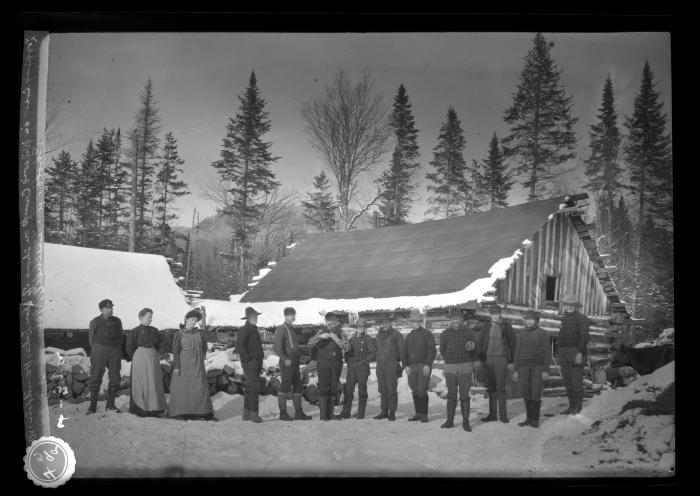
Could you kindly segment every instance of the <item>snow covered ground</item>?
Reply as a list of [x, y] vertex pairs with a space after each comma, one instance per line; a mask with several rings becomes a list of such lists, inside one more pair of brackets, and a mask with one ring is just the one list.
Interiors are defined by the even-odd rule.
[[[414, 409], [405, 376], [399, 381], [399, 407], [396, 422], [371, 419], [380, 409], [374, 368], [369, 383], [368, 418], [323, 422], [318, 421], [318, 409], [304, 402], [305, 411], [314, 417], [311, 421], [278, 422], [277, 397], [261, 396], [260, 408], [263, 424], [241, 421], [243, 397], [219, 392], [212, 399], [219, 422], [181, 421], [149, 418], [143, 419], [124, 413], [103, 412], [105, 402], [100, 402], [97, 415], [85, 416], [88, 403], [64, 403], [51, 408], [52, 434], [66, 440], [74, 450], [77, 460], [75, 477], [261, 476], [373, 475], [382, 476], [542, 476], [668, 475], [674, 461], [675, 444], [673, 417], [669, 415], [641, 415], [639, 407], [620, 414], [621, 408], [631, 400], [653, 400], [674, 381], [673, 363], [619, 390], [607, 391], [587, 402], [583, 412], [576, 416], [546, 416], [540, 429], [517, 426], [524, 417], [523, 400], [509, 400], [509, 425], [498, 422], [481, 423], [477, 417], [487, 411], [487, 401], [479, 395], [472, 398], [470, 420], [473, 431], [468, 433], [461, 430], [459, 408], [453, 429], [440, 429], [445, 416], [445, 401], [430, 392], [429, 423], [407, 422]], [[565, 405], [563, 398], [544, 398], [542, 415], [558, 413]], [[120, 396], [116, 401], [122, 412], [128, 409], [128, 396]], [[67, 418], [62, 429], [55, 428], [60, 414]]]

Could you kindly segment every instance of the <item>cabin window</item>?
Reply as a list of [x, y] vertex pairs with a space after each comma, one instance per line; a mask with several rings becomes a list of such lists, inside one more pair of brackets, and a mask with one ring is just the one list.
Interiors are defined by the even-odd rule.
[[548, 276], [547, 278], [546, 276], [545, 299], [547, 301], [554, 301], [556, 300], [555, 296], [556, 284], [557, 277]]

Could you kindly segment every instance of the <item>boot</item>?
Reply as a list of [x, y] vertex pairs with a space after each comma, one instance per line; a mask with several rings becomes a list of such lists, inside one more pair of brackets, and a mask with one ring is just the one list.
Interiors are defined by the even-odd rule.
[[450, 428], [454, 427], [454, 416], [455, 416], [457, 400], [449, 399], [447, 401], [447, 419], [441, 426], [441, 428]]
[[534, 428], [539, 428], [540, 413], [541, 405], [541, 400], [531, 400], [531, 420], [529, 425]]
[[486, 417], [482, 417], [480, 422], [485, 422], [494, 421], [498, 420], [497, 415], [497, 402], [496, 393], [489, 393], [489, 413]]
[[328, 415], [331, 421], [332, 420], [342, 420], [342, 415], [334, 413], [335, 401], [336, 396], [331, 396], [327, 398], [328, 406]]
[[507, 416], [507, 401], [506, 392], [504, 391], [498, 393], [497, 402], [498, 400], [498, 408], [499, 420], [504, 423], [509, 423], [509, 420]]
[[574, 403], [571, 414], [574, 415], [580, 413], [582, 409], [583, 395], [584, 394], [578, 392], [573, 394]]
[[420, 399], [421, 401], [421, 423], [426, 423], [429, 421], [428, 418], [428, 414], [429, 396], [426, 394], [427, 395]]
[[90, 391], [90, 405], [88, 409], [86, 414], [91, 414], [96, 413], [98, 397], [98, 391]]
[[293, 396], [293, 402], [295, 411], [294, 420], [311, 420], [312, 417], [304, 413], [302, 407], [302, 393], [294, 393]]
[[388, 420], [390, 421], [394, 421], [396, 420], [395, 413], [397, 409], [398, 401], [398, 397], [393, 397], [390, 401], [389, 409], [388, 414]]
[[280, 413], [279, 420], [286, 421], [291, 421], [294, 419], [288, 415], [286, 405], [287, 401], [287, 397], [286, 393], [278, 392], [278, 402]]
[[526, 412], [526, 419], [523, 421], [518, 423], [519, 426], [524, 426], [531, 425], [532, 417], [532, 402], [533, 400], [526, 399], [524, 400]]
[[409, 417], [407, 421], [417, 421], [422, 419], [422, 398], [417, 397], [414, 393], [413, 395], [413, 399], [414, 409], [416, 413], [413, 417]]
[[328, 413], [328, 407], [329, 405], [327, 401], [327, 397], [324, 396], [320, 396], [319, 399], [319, 404], [318, 402], [320, 413], [320, 420], [325, 421], [329, 420]]
[[381, 410], [379, 414], [372, 418], [380, 420], [388, 418], [388, 410], [387, 401], [385, 397], [381, 395]]
[[259, 417], [258, 412], [259, 398], [256, 394], [255, 397], [251, 397], [249, 401], [250, 403], [250, 418], [249, 420], [255, 423], [261, 423], [262, 421], [261, 417]]
[[562, 415], [568, 415], [572, 413], [574, 409], [575, 405], [574, 404], [575, 402], [574, 397], [572, 392], [567, 390], [567, 395], [569, 404], [568, 408], [560, 413]]
[[117, 413], [122, 413], [115, 405], [115, 401], [117, 394], [118, 390], [118, 386], [113, 386], [108, 388], [108, 395], [107, 402], [105, 407], [105, 411], [114, 411]]
[[246, 421], [250, 420], [250, 415], [249, 398], [247, 394], [244, 394], [244, 407], [243, 411], [242, 420]]
[[468, 399], [460, 402], [461, 411], [462, 417], [462, 426], [464, 431], [471, 432], [471, 428], [469, 422], [470, 404], [470, 400]]
[[351, 418], [351, 413], [352, 399], [348, 402], [346, 397], [346, 401], [344, 403], [343, 408], [341, 414], [342, 419], [347, 419]]
[[364, 419], [366, 407], [367, 399], [360, 398], [358, 402], [358, 408], [357, 413], [355, 417], [358, 419]]

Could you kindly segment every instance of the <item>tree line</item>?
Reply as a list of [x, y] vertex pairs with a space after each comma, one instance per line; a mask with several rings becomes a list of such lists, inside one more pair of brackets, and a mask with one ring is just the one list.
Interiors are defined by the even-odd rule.
[[[667, 118], [649, 66], [646, 62], [632, 114], [624, 118], [625, 133], [619, 128], [612, 79], [605, 80], [597, 121], [589, 126], [589, 156], [578, 157], [572, 99], [561, 82], [562, 70], [551, 56], [553, 44], [538, 32], [526, 56], [512, 101], [501, 115], [509, 130], [501, 139], [493, 131], [486, 156], [468, 163], [465, 157], [467, 142], [460, 118], [453, 107], [448, 108], [424, 175], [428, 187], [426, 218], [448, 218], [507, 206], [513, 186], [518, 183], [528, 191], [528, 202], [562, 193], [556, 182], [564, 162], [582, 157], [588, 182], [582, 186], [592, 194], [597, 241], [619, 270], [612, 277], [636, 314], [662, 325], [673, 321], [672, 186], [671, 136], [666, 131]], [[238, 111], [227, 123], [218, 159], [212, 163], [220, 182], [204, 194], [218, 205], [218, 215], [229, 229], [225, 244], [220, 238], [213, 246], [200, 273], [209, 281], [218, 279], [216, 293], [239, 293], [247, 290], [256, 271], [286, 254], [286, 247], [307, 231], [325, 232], [407, 224], [413, 207], [421, 161], [416, 124], [407, 88], [400, 84], [389, 109], [368, 70], [354, 83], [344, 70], [339, 70], [318, 97], [303, 104], [301, 111], [309, 141], [327, 168], [314, 177], [313, 190], [303, 195], [282, 188], [271, 166], [280, 158], [271, 155], [272, 142], [265, 138], [272, 126], [254, 71], [238, 100]], [[47, 241], [166, 254], [178, 249], [170, 222], [175, 219], [173, 201], [187, 192], [187, 185], [179, 179], [182, 164], [172, 132], [160, 140], [160, 120], [150, 79], [141, 96], [141, 106], [123, 152], [120, 130], [106, 130], [95, 145], [91, 142], [79, 162], [62, 151], [47, 171], [46, 214]], [[368, 181], [374, 172], [380, 172], [374, 181]]]

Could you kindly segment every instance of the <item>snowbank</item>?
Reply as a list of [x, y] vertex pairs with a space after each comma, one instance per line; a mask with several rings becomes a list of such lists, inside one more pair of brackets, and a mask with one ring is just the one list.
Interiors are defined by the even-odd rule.
[[[464, 304], [471, 301], [479, 303], [483, 301], [493, 301], [486, 294], [495, 290], [496, 281], [505, 277], [507, 271], [522, 254], [522, 250], [518, 249], [510, 256], [499, 260], [492, 265], [488, 272], [489, 276], [475, 280], [464, 289], [457, 292], [422, 296], [406, 296], [383, 298], [332, 299], [314, 298], [298, 301], [242, 303], [231, 297], [231, 306], [224, 311], [228, 314], [244, 315], [245, 307], [250, 306], [263, 313], [258, 317], [258, 325], [262, 327], [268, 327], [279, 325], [283, 320], [283, 309], [288, 306], [296, 308], [296, 324], [318, 325], [324, 323], [324, 315], [329, 311], [362, 312], [361, 311], [406, 309], [411, 308], [426, 309], [430, 308]], [[209, 320], [209, 308], [206, 314]]]

